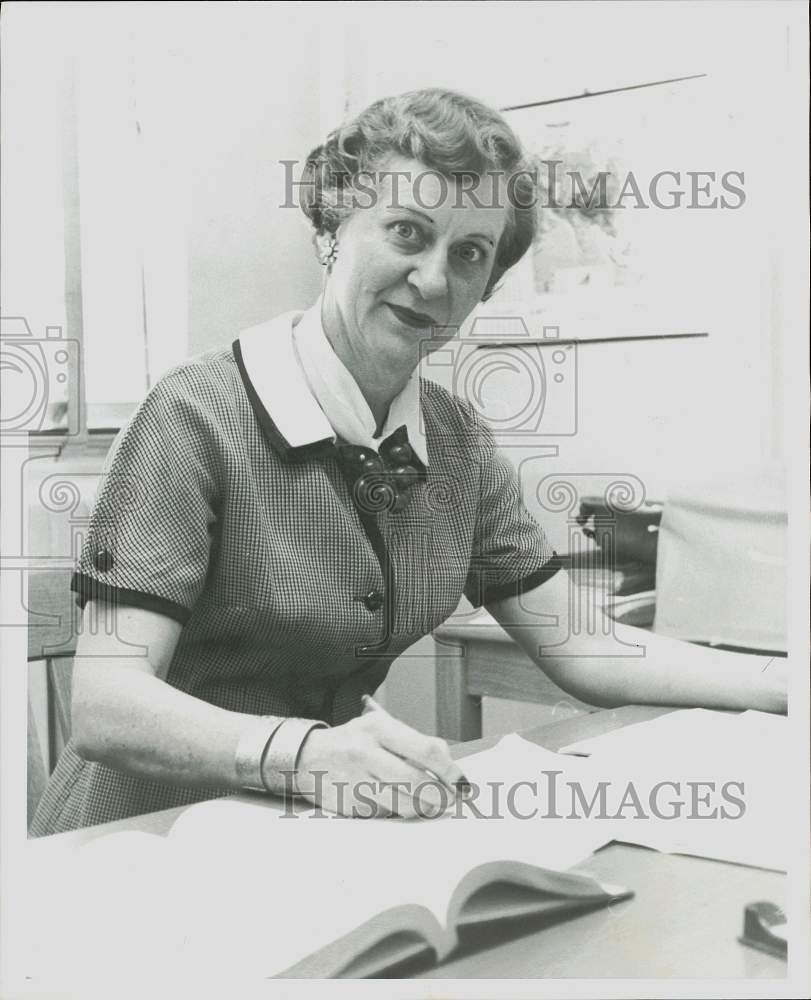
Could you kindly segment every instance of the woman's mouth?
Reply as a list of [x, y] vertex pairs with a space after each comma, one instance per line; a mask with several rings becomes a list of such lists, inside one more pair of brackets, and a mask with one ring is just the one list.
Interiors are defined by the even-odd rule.
[[414, 311], [405, 307], [387, 303], [388, 307], [399, 321], [412, 328], [425, 329], [435, 325], [433, 317], [427, 314]]

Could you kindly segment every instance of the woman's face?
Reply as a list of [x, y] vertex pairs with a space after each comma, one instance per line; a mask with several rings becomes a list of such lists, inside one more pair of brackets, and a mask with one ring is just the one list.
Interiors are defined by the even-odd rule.
[[430, 350], [451, 337], [483, 296], [495, 261], [496, 249], [505, 226], [507, 211], [498, 198], [500, 190], [491, 177], [477, 179], [477, 185], [460, 185], [435, 173], [418, 161], [394, 155], [376, 174], [375, 194], [358, 194], [358, 206], [339, 228], [337, 261], [331, 265], [324, 291], [324, 324], [335, 348], [347, 360], [372, 351], [387, 362], [413, 367], [419, 362], [421, 342]]

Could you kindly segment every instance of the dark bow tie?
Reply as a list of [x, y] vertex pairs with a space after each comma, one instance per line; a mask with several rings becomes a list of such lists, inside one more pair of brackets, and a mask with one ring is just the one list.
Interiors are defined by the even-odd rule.
[[409, 491], [421, 479], [426, 479], [426, 470], [409, 443], [406, 426], [402, 425], [382, 441], [377, 451], [367, 447], [344, 444], [336, 445], [353, 490], [355, 500], [362, 511], [372, 513], [380, 512], [384, 510], [399, 511], [405, 508], [410, 500]]

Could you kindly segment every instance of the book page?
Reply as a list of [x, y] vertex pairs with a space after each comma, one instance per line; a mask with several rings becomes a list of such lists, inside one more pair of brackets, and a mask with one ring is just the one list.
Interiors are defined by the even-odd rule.
[[38, 871], [46, 922], [31, 939], [41, 942], [51, 968], [58, 967], [65, 981], [91, 974], [102, 981], [131, 960], [134, 941], [149, 955], [149, 968], [166, 976], [210, 977], [224, 967], [237, 968], [244, 977], [269, 976], [282, 971], [388, 909], [407, 904], [425, 906], [443, 926], [451, 897], [464, 875], [481, 864], [508, 860], [557, 871], [567, 870], [605, 842], [607, 826], [551, 820], [529, 815], [543, 790], [513, 785], [543, 781], [544, 770], [576, 775], [584, 764], [509, 736], [493, 749], [465, 759], [465, 772], [479, 793], [470, 803], [454, 803], [437, 819], [354, 819], [338, 817], [302, 803], [285, 813], [278, 801], [257, 796], [229, 797], [193, 805], [180, 816], [167, 838], [138, 832], [101, 836]]
[[[533, 803], [537, 806], [546, 844], [590, 844], [592, 849], [615, 840], [672, 853], [683, 853], [781, 871], [786, 869], [788, 831], [787, 802], [776, 775], [783, 772], [788, 756], [788, 721], [782, 716], [750, 711], [739, 714], [692, 708], [672, 713], [565, 748], [587, 757], [550, 752], [515, 735], [506, 736], [494, 750], [465, 760], [465, 770], [482, 785], [500, 778], [505, 784], [534, 783], [537, 789], [524, 788], [512, 799], [515, 810], [526, 814]], [[546, 867], [555, 867], [551, 857]]]
[[[178, 821], [169, 839], [186, 853], [218, 854], [237, 841], [243, 859], [267, 857], [274, 875], [273, 893], [294, 898], [295, 911], [284, 934], [284, 949], [297, 949], [294, 925], [306, 926], [302, 944], [308, 953], [386, 909], [404, 904], [425, 905], [444, 926], [449, 901], [460, 880], [473, 868], [487, 862], [513, 860], [544, 868], [565, 870], [605, 843], [602, 831], [579, 824], [576, 829], [548, 828], [540, 821], [522, 819], [493, 799], [487, 781], [501, 781], [506, 789], [515, 775], [537, 774], [541, 765], [555, 759], [576, 768], [573, 762], [533, 746], [529, 765], [525, 756], [516, 757], [516, 745], [507, 739], [491, 750], [465, 759], [465, 773], [481, 792], [473, 804], [451, 804], [443, 816], [433, 819], [347, 819], [307, 808], [295, 818], [285, 817], [266, 800], [225, 799], [192, 807]], [[327, 905], [331, 900], [339, 901], [338, 907]]]
[[[115, 982], [125, 967], [131, 977], [209, 981], [227, 969], [229, 977], [252, 979], [272, 976], [351, 931], [370, 918], [409, 897], [404, 882], [389, 884], [402, 868], [386, 842], [387, 822], [304, 816], [286, 819], [276, 804], [226, 798], [190, 807], [176, 836], [163, 837], [142, 833], [116, 833], [98, 838], [77, 849], [46, 853], [31, 850], [30, 905], [32, 951], [25, 961], [37, 983], [43, 969], [58, 969], [60, 989], [73, 982]], [[133, 963], [133, 953], [143, 956], [144, 964]]]
[[[99, 837], [78, 848], [63, 846], [58, 837], [29, 842], [25, 857], [27, 890], [25, 904], [15, 916], [31, 929], [26, 935], [28, 951], [24, 958], [28, 978], [40, 989], [52, 986], [58, 991], [70, 992], [71, 984], [91, 982], [98, 984], [119, 982], [122, 968], [128, 970], [128, 979], [147, 974], [149, 968], [168, 975], [182, 935], [185, 907], [182, 895], [176, 891], [167, 842], [162, 836], [130, 831]], [[143, 964], [132, 961], [135, 955], [143, 956]]]
[[[788, 827], [787, 802], [776, 775], [783, 773], [789, 759], [788, 720], [782, 716], [748, 710], [741, 714], [689, 708], [567, 746], [565, 752], [589, 756], [579, 762], [592, 771], [593, 781], [603, 778], [617, 788], [632, 782], [648, 820], [635, 822], [631, 808], [613, 833], [616, 839], [674, 853], [684, 853], [782, 871], [786, 869], [788, 854]], [[654, 800], [659, 808], [650, 808]]]
[[194, 805], [181, 815], [167, 838], [141, 833], [116, 833], [90, 842], [39, 873], [44, 899], [58, 898], [41, 933], [31, 936], [47, 949], [49, 968], [59, 967], [65, 981], [91, 974], [102, 981], [131, 961], [133, 942], [149, 956], [149, 968], [166, 976], [210, 977], [223, 968], [239, 969], [244, 977], [269, 976], [287, 968], [386, 910], [405, 904], [424, 905], [444, 926], [449, 902], [461, 878], [478, 865], [507, 859], [562, 871], [590, 854], [602, 836], [580, 824], [572, 832], [545, 822], [516, 818], [491, 798], [486, 782], [537, 771], [549, 752], [531, 746], [528, 757], [515, 754], [517, 744], [503, 741], [498, 747], [465, 760], [466, 774], [484, 789], [474, 805], [452, 806], [439, 819], [349, 819], [299, 805], [294, 816], [276, 801], [259, 797], [229, 797]]

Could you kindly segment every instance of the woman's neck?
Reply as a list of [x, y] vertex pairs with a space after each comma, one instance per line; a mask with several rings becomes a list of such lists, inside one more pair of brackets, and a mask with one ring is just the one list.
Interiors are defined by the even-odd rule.
[[364, 345], [359, 345], [347, 336], [344, 326], [337, 316], [331, 316], [322, 308], [322, 324], [326, 338], [340, 360], [354, 378], [372, 413], [376, 426], [376, 434], [380, 433], [386, 420], [392, 402], [405, 387], [418, 361], [410, 357], [393, 357], [389, 354], [384, 355]]
[[368, 357], [359, 357], [351, 352], [340, 352], [340, 342], [332, 345], [344, 365], [352, 374], [373, 415], [376, 426], [376, 435], [381, 432], [387, 418], [391, 404], [407, 384], [412, 369], [401, 371], [380, 363], [380, 359]]

